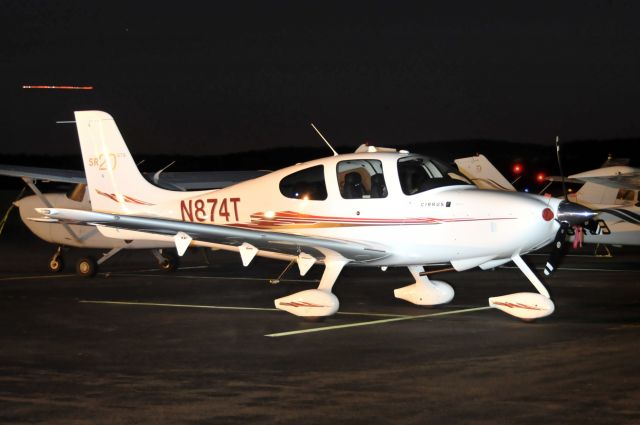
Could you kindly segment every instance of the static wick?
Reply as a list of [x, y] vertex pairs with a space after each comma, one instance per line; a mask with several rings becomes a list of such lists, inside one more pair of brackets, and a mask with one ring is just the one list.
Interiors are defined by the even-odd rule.
[[73, 90], [93, 90], [93, 86], [65, 86], [45, 85], [23, 85], [22, 88], [25, 89], [52, 89]]

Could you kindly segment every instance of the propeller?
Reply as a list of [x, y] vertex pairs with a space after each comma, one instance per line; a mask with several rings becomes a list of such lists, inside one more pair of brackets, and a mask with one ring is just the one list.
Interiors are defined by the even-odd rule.
[[566, 187], [564, 173], [562, 167], [562, 162], [560, 156], [560, 151], [559, 136], [556, 136], [555, 145], [556, 143], [556, 152], [559, 169], [560, 174], [562, 183], [563, 194], [565, 201], [568, 201], [568, 197]]
[[578, 204], [567, 201], [561, 201], [557, 209], [556, 220], [560, 223], [560, 227], [554, 239], [552, 251], [548, 260], [545, 266], [544, 273], [547, 276], [554, 272], [563, 253], [566, 241], [566, 237], [573, 226], [581, 226], [583, 227], [591, 225], [589, 223], [596, 223], [591, 219], [598, 214], [588, 208]]
[[563, 252], [564, 245], [566, 241], [566, 237], [569, 226], [561, 222], [560, 228], [556, 234], [553, 244], [552, 250], [544, 269], [544, 275], [549, 276], [554, 272], [561, 257]]
[[[562, 185], [564, 200], [559, 205], [557, 210], [556, 219], [560, 223], [560, 227], [554, 239], [551, 253], [544, 269], [544, 274], [549, 277], [555, 270], [564, 251], [567, 235], [571, 233], [573, 228], [580, 227], [585, 228], [591, 231], [596, 231], [599, 227], [597, 223], [593, 218], [597, 213], [583, 206], [569, 201], [565, 183], [565, 179], [560, 156], [560, 150], [559, 137], [557, 136], [555, 142], [558, 165], [562, 181]], [[576, 234], [576, 238], [580, 237]]]

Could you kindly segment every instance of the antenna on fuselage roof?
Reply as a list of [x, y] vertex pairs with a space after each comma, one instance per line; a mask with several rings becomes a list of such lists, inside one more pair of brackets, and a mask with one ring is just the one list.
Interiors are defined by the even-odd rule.
[[332, 156], [338, 156], [338, 154], [336, 151], [327, 140], [313, 123], [311, 123], [312, 128], [313, 128], [322, 139], [327, 145], [330, 148], [334, 155]]

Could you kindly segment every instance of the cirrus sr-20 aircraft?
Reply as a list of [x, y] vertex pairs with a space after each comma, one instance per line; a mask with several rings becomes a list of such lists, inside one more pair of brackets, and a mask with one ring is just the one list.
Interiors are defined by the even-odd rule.
[[553, 242], [559, 249], [567, 226], [583, 224], [596, 214], [587, 208], [562, 200], [521, 193], [480, 190], [452, 168], [433, 158], [392, 149], [361, 146], [355, 153], [338, 155], [298, 164], [221, 189], [190, 192], [171, 191], [154, 186], [141, 175], [112, 117], [102, 111], [77, 111], [75, 117], [93, 211], [56, 208], [38, 208], [44, 220], [95, 225], [104, 236], [128, 240], [172, 241], [180, 255], [190, 246], [202, 246], [239, 252], [243, 266], [248, 266], [256, 255], [296, 262], [302, 276], [315, 264], [325, 265], [318, 289], [306, 290], [275, 300], [276, 307], [299, 316], [320, 317], [332, 315], [339, 309], [339, 301], [331, 290], [343, 267], [407, 267], [415, 281], [394, 291], [396, 297], [418, 305], [437, 305], [451, 301], [455, 293], [448, 283], [429, 279], [424, 272], [424, 265], [450, 263], [457, 272], [474, 268], [490, 269], [513, 260], [537, 292], [523, 292], [489, 298], [489, 305], [524, 320], [546, 317], [555, 310], [547, 289], [520, 256]]

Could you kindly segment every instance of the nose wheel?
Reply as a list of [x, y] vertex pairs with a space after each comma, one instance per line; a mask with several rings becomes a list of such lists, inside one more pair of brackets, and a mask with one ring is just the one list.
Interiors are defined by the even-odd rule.
[[63, 271], [64, 267], [64, 263], [61, 257], [57, 257], [50, 259], [50, 260], [48, 264], [49, 270], [54, 273], [57, 273]]
[[511, 258], [536, 289], [539, 293], [524, 292], [489, 298], [489, 305], [515, 317], [519, 318], [525, 321], [530, 321], [550, 315], [554, 312], [555, 306], [548, 291], [534, 273], [524, 261], [519, 254], [514, 254]]
[[50, 260], [48, 264], [49, 270], [54, 273], [56, 273], [60, 272], [64, 270], [64, 263], [62, 255], [62, 248], [60, 245]]

